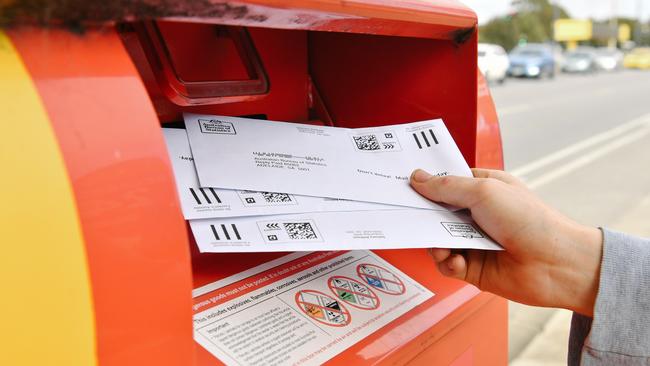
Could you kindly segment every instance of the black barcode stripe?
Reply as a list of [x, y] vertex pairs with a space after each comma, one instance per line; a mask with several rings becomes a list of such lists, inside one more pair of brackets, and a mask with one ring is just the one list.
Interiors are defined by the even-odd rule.
[[216, 200], [218, 204], [222, 203], [219, 197], [216, 192], [215, 192], [213, 188], [210, 187], [209, 189], [211, 193], [212, 193]]
[[216, 240], [221, 240], [216, 229], [214, 225], [210, 225], [212, 231], [214, 235]]
[[413, 136], [420, 150], [421, 148], [422, 150], [422, 146], [416, 134], [417, 133], [413, 133]]
[[223, 224], [221, 224], [221, 227], [224, 233], [227, 240], [230, 240], [231, 239], [229, 234], [227, 230], [225, 225]]
[[199, 203], [200, 206], [201, 202], [198, 197], [193, 188], [189, 188], [190, 191], [197, 203], [198, 205]]
[[430, 134], [435, 144], [439, 144], [439, 143], [432, 129], [429, 129]]
[[212, 203], [203, 188], [199, 188], [200, 191], [204, 197], [206, 199], [207, 203], [211, 204]]
[[423, 131], [421, 131], [421, 134], [427, 146], [427, 147], [431, 147], [431, 145], [426, 136], [425, 132]]
[[235, 224], [231, 224], [233, 230], [235, 234], [237, 239], [240, 240], [241, 240], [241, 237]]

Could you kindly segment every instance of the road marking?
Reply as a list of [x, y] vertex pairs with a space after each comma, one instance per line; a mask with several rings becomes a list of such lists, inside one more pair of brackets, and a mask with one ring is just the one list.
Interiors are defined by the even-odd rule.
[[547, 166], [581, 151], [602, 143], [611, 140], [640, 126], [650, 125], [650, 113], [611, 129], [576, 143], [554, 153], [534, 161], [514, 170], [510, 171], [511, 174], [520, 178], [535, 171]]
[[616, 91], [614, 88], [604, 87], [603, 88], [599, 88], [595, 90], [594, 89], [593, 95], [598, 96], [605, 96], [611, 94], [612, 94]]
[[536, 189], [574, 171], [598, 159], [599, 158], [624, 146], [641, 139], [650, 133], [650, 127], [646, 127], [612, 141], [595, 150], [589, 152], [545, 174], [540, 177], [526, 182], [527, 186], [531, 189]]
[[497, 108], [497, 112], [500, 117], [507, 115], [520, 113], [528, 110], [532, 108], [532, 104], [520, 104], [522, 105], [517, 105], [509, 107], [499, 108]]

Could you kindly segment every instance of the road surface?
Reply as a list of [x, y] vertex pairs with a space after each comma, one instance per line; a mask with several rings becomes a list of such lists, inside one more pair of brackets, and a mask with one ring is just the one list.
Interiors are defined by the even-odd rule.
[[[596, 226], [602, 226], [650, 237], [650, 122], [650, 72], [636, 71], [623, 71], [616, 73], [589, 75], [562, 75], [553, 80], [508, 80], [504, 86], [496, 85], [491, 87], [501, 124], [506, 170], [520, 177], [545, 201], [579, 222]], [[566, 365], [566, 343], [570, 313], [511, 304], [510, 323], [510, 354], [513, 365], [548, 364]]]

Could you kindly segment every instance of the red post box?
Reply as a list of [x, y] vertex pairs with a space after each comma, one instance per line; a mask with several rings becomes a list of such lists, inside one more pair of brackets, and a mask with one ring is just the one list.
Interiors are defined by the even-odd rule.
[[[477, 20], [475, 14], [456, 1], [332, 1], [250, 0], [236, 3], [170, 1], [145, 20], [137, 16], [84, 25], [82, 34], [63, 27], [16, 26], [0, 34], [0, 104], [6, 114], [2, 161], [9, 184], [4, 193], [3, 221], [10, 226], [3, 238], [10, 248], [0, 263], [2, 277], [14, 282], [4, 295], [20, 304], [2, 309], [4, 364], [217, 365], [222, 362], [192, 340], [192, 290], [272, 260], [286, 254], [199, 254], [181, 214], [161, 128], [182, 123], [182, 112], [240, 116], [347, 127], [364, 127], [443, 118], [470, 167], [502, 168], [502, 152], [497, 118], [487, 86], [477, 69]], [[507, 302], [461, 282], [442, 277], [424, 250], [383, 250], [374, 252], [436, 295], [328, 361], [332, 364], [494, 365], [507, 363]]]

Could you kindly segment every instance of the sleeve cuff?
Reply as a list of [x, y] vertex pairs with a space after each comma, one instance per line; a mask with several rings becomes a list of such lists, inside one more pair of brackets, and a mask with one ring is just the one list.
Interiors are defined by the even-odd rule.
[[604, 241], [599, 287], [591, 330], [584, 344], [583, 358], [603, 353], [609, 353], [627, 357], [650, 357], [650, 240], [638, 238], [605, 229], [603, 229]]

